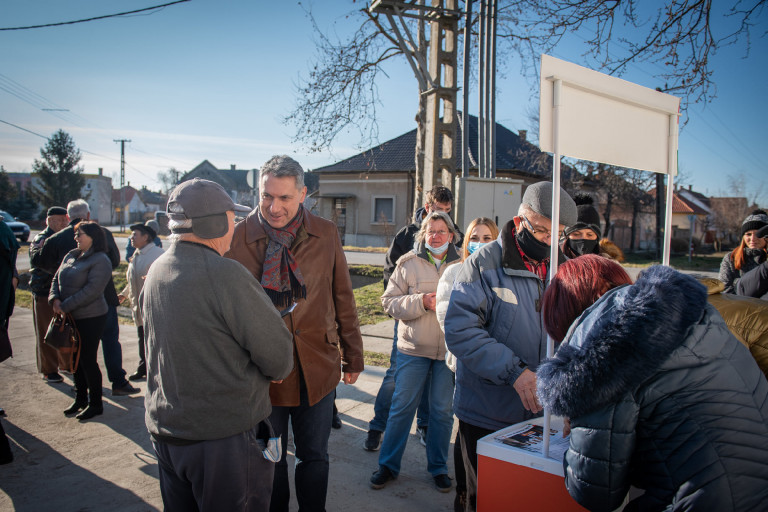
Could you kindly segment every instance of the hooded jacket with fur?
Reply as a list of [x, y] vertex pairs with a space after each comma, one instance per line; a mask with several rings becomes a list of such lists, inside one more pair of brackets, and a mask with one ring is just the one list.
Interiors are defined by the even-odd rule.
[[564, 458], [566, 487], [573, 498], [589, 510], [613, 510], [621, 504], [631, 485], [645, 493], [631, 502], [627, 510], [706, 510], [729, 511], [764, 510], [768, 497], [768, 383], [747, 349], [733, 337], [718, 313], [707, 301], [707, 290], [693, 278], [658, 265], [642, 273], [635, 284], [614, 289], [604, 295], [574, 322], [554, 358], [542, 363], [537, 373], [539, 398], [554, 414], [571, 417], [570, 447]]

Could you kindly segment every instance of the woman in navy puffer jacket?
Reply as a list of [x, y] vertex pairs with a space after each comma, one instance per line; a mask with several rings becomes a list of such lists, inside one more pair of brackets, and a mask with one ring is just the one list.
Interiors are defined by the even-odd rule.
[[537, 372], [539, 400], [555, 414], [570, 418], [571, 432], [570, 447], [564, 458], [566, 488], [574, 499], [590, 510], [614, 510], [621, 504], [631, 486], [644, 491], [624, 510], [660, 510], [755, 511], [768, 509], [768, 383], [747, 349], [731, 335], [719, 314], [707, 301], [707, 290], [693, 278], [661, 265], [644, 271], [633, 286], [620, 265], [592, 254], [565, 262], [542, 299], [545, 328], [556, 341], [564, 340], [554, 357], [541, 364]]

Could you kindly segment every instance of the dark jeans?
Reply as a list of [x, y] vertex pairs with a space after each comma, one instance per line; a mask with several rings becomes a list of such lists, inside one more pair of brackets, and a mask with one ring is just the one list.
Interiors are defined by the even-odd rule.
[[102, 336], [102, 350], [105, 367], [106, 365], [108, 379], [112, 384], [113, 389], [121, 387], [127, 384], [126, 373], [122, 366], [122, 349], [119, 340], [119, 330], [117, 310], [116, 306], [108, 306], [108, 310]]
[[[397, 366], [397, 358], [398, 352], [397, 347], [398, 329], [399, 321], [395, 319], [393, 343], [390, 359], [390, 365], [386, 372], [381, 384], [374, 403], [374, 417], [369, 423], [369, 430], [385, 431], [391, 407], [393, 394], [395, 389], [395, 374]], [[429, 422], [429, 398], [430, 388], [428, 379], [423, 391], [416, 415], [418, 427], [426, 427]]]
[[139, 364], [137, 370], [141, 372], [146, 372], [145, 347], [144, 330], [142, 325], [137, 326], [138, 339], [139, 359]]
[[300, 512], [325, 511], [329, 469], [328, 446], [333, 412], [334, 392], [331, 392], [314, 405], [309, 407], [305, 382], [302, 375], [300, 379], [300, 405], [296, 407], [273, 407], [270, 419], [276, 434], [282, 436], [282, 459], [276, 464], [270, 512], [285, 512], [289, 510], [290, 493], [287, 460], [288, 423], [290, 419], [295, 448], [295, 485], [298, 504]]
[[476, 510], [477, 497], [477, 444], [478, 440], [496, 431], [486, 429], [469, 424], [459, 420], [459, 431], [466, 478], [466, 512], [473, 512]]
[[81, 319], [75, 319], [75, 324], [80, 335], [81, 340], [79, 362], [74, 377], [75, 386], [77, 390], [76, 401], [82, 404], [86, 403], [97, 408], [102, 407], [102, 375], [98, 365], [97, 356], [99, 344], [105, 325], [106, 315]]
[[274, 464], [263, 457], [263, 442], [257, 437], [258, 425], [252, 429], [226, 438], [180, 446], [152, 440], [158, 461], [160, 486], [165, 512], [210, 511], [266, 512], [269, 508], [274, 469]]

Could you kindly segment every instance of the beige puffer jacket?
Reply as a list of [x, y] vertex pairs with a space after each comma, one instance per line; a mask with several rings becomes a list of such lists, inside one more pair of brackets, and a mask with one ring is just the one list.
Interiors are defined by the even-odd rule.
[[381, 299], [385, 311], [394, 318], [399, 320], [397, 349], [407, 355], [422, 357], [444, 361], [446, 349], [443, 333], [439, 325], [435, 311], [425, 309], [423, 305], [423, 295], [437, 291], [439, 279], [448, 266], [458, 261], [459, 257], [453, 245], [450, 245], [446, 259], [438, 271], [435, 264], [429, 261], [423, 242], [415, 249], [400, 258]]

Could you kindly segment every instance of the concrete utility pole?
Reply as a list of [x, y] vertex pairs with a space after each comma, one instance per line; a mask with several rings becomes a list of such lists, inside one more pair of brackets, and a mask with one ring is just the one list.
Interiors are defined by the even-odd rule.
[[[399, 0], [373, 0], [369, 11], [385, 15], [402, 50], [409, 62], [419, 83], [419, 89], [426, 98], [426, 108], [424, 154], [424, 168], [421, 176], [415, 179], [414, 201], [417, 206], [423, 204], [424, 191], [440, 184], [452, 189], [456, 170], [455, 144], [457, 117], [456, 105], [457, 91], [457, 43], [458, 21], [462, 13], [458, 9], [458, 0], [431, 0], [430, 5]], [[428, 21], [430, 25], [430, 34], [428, 60], [424, 61], [421, 44], [417, 45], [405, 22], [405, 17]]]
[[120, 231], [124, 233], [125, 207], [126, 209], [125, 200], [125, 153], [124, 148], [126, 142], [131, 142], [131, 140], [125, 139], [115, 139], [114, 142], [121, 144], [121, 162], [120, 191]]

